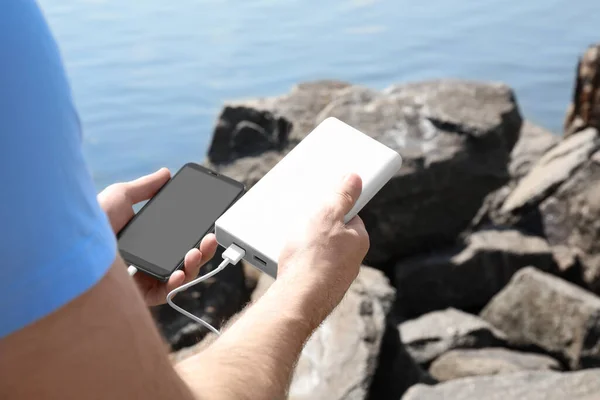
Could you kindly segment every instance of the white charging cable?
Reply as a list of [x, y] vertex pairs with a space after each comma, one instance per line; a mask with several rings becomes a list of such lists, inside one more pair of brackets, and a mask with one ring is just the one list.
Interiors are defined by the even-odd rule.
[[222, 253], [223, 260], [216, 269], [205, 274], [173, 290], [167, 295], [166, 300], [169, 305], [176, 310], [194, 321], [204, 326], [215, 334], [220, 335], [219, 331], [207, 322], [176, 305], [172, 300], [175, 295], [187, 289], [212, 277], [221, 271], [230, 264], [235, 266], [245, 255], [245, 250], [234, 244], [232, 244]]
[[[172, 299], [177, 294], [187, 289], [212, 277], [221, 271], [230, 264], [235, 266], [245, 255], [245, 250], [234, 244], [232, 244], [222, 253], [223, 260], [216, 269], [205, 274], [175, 289], [168, 293], [166, 300], [169, 305], [176, 310], [194, 321], [201, 324], [214, 333], [218, 335], [221, 333], [218, 330], [208, 323], [173, 303]], [[134, 265], [130, 265], [127, 270], [127, 271], [130, 276], [134, 276], [138, 270]]]

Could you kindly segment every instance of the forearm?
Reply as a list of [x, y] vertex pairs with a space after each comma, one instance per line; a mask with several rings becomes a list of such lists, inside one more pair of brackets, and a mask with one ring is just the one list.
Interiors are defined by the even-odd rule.
[[230, 327], [206, 350], [178, 364], [177, 368], [183, 378], [195, 393], [202, 393], [205, 399], [265, 399], [269, 400], [285, 398], [296, 362], [304, 344], [318, 323], [318, 318], [310, 315], [310, 308], [301, 296], [292, 295], [291, 287], [293, 282], [278, 279], [258, 302], [246, 309], [242, 316]]

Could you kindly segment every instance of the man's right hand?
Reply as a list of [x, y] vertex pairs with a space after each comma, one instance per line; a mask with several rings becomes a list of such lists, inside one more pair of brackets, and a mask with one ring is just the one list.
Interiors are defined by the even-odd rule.
[[189, 358], [178, 364], [178, 371], [195, 393], [215, 393], [215, 398], [222, 399], [238, 398], [253, 399], [285, 399], [296, 363], [304, 345], [312, 333], [341, 300], [358, 273], [360, 265], [369, 247], [368, 235], [360, 218], [356, 217], [347, 224], [343, 222], [346, 214], [352, 209], [362, 190], [362, 180], [356, 175], [349, 175], [343, 181], [298, 235], [289, 240], [280, 256], [278, 278], [258, 301], [246, 309], [236, 321], [223, 331], [222, 335], [203, 352]]
[[351, 174], [346, 176], [318, 213], [311, 218], [306, 227], [299, 236], [290, 240], [282, 252], [279, 261], [278, 280], [289, 281], [289, 291], [300, 300], [303, 307], [307, 307], [312, 323], [318, 325], [339, 303], [357, 275], [361, 264], [369, 248], [369, 237], [362, 220], [357, 216], [344, 225], [344, 217], [351, 210], [362, 191], [362, 180], [357, 174]]

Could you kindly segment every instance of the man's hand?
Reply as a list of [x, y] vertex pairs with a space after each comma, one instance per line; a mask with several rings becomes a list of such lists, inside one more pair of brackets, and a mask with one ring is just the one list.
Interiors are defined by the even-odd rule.
[[[170, 178], [169, 169], [163, 168], [152, 174], [147, 175], [130, 182], [118, 183], [109, 186], [98, 195], [99, 203], [108, 216], [113, 230], [117, 234], [134, 215], [133, 205], [152, 198], [156, 193]], [[209, 233], [202, 241], [198, 249], [192, 249], [186, 254], [183, 269], [174, 272], [165, 284], [148, 275], [140, 273], [133, 276], [147, 304], [151, 306], [164, 303], [168, 292], [195, 278], [198, 274], [200, 267], [213, 257], [216, 251], [217, 243], [214, 235]]]
[[181, 375], [195, 393], [207, 393], [217, 399], [285, 399], [297, 360], [304, 344], [311, 334], [341, 300], [358, 273], [360, 265], [369, 247], [369, 238], [361, 219], [357, 216], [347, 224], [343, 222], [346, 214], [352, 209], [362, 190], [362, 182], [359, 176], [353, 174], [346, 177], [314, 216], [294, 238], [289, 238], [286, 246], [279, 259], [278, 277], [265, 294], [254, 304], [246, 309], [240, 318], [223, 331], [222, 335], [207, 349], [179, 363], [177, 367]]
[[290, 290], [301, 299], [306, 301], [305, 305], [311, 310], [312, 317], [317, 325], [329, 314], [341, 300], [358, 274], [360, 266], [369, 248], [369, 238], [362, 220], [359, 216], [354, 217], [348, 224], [344, 224], [344, 217], [352, 209], [362, 190], [362, 181], [358, 175], [352, 174], [346, 176], [319, 212], [310, 219], [304, 229], [299, 235], [288, 242], [279, 259], [278, 279], [290, 280]]

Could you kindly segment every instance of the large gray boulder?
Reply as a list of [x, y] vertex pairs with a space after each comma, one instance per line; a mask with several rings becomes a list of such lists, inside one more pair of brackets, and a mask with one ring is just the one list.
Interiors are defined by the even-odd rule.
[[561, 366], [558, 361], [548, 356], [539, 354], [522, 352], [500, 348], [489, 348], [487, 349], [467, 349], [453, 350], [442, 355], [433, 362], [429, 370], [431, 376], [440, 381], [445, 381], [472, 376], [478, 376], [504, 374], [522, 371], [541, 370], [562, 370]]
[[495, 230], [491, 229], [476, 232], [467, 237], [464, 245], [455, 247], [425, 255], [403, 260], [395, 266], [395, 285], [398, 290], [397, 301], [397, 312], [408, 317], [448, 307], [479, 311], [499, 291], [507, 284], [514, 273], [521, 268], [532, 265], [549, 272], [555, 272], [557, 268], [552, 250], [544, 239], [514, 230]]
[[[383, 338], [387, 328], [387, 317], [393, 304], [394, 290], [389, 284], [387, 279], [380, 271], [366, 267], [362, 267], [358, 277], [341, 303], [314, 333], [303, 350], [295, 371], [289, 394], [289, 400], [365, 400], [371, 391], [387, 393], [383, 398], [396, 399], [410, 386], [422, 380], [423, 373], [407, 354], [398, 353], [401, 349]], [[387, 370], [401, 371], [403, 375], [395, 376], [386, 375]]]
[[453, 349], [466, 348], [481, 348], [505, 345], [505, 336], [502, 332], [478, 317], [450, 308], [445, 310], [432, 312], [413, 320], [406, 321], [399, 325], [399, 330], [401, 339], [409, 353], [418, 363], [426, 367], [439, 356]]
[[[219, 118], [207, 164], [225, 174], [252, 186], [320, 122], [330, 116], [336, 117], [400, 152], [404, 159], [404, 166], [361, 213], [371, 237], [371, 248], [367, 258], [369, 264], [381, 267], [401, 257], [430, 249], [441, 244], [453, 242], [458, 234], [467, 227], [479, 208], [484, 197], [491, 191], [505, 184], [509, 178], [507, 167], [511, 151], [519, 136], [521, 117], [512, 91], [505, 85], [463, 81], [446, 81], [442, 80], [395, 86], [381, 92], [340, 82], [324, 81], [300, 85], [287, 94], [279, 97], [238, 102], [226, 107]], [[245, 137], [256, 141], [246, 155], [237, 143], [246, 143]], [[240, 137], [233, 143], [231, 137]]]
[[552, 247], [566, 249], [571, 253], [574, 262], [570, 265], [578, 275], [570, 277], [596, 293], [600, 293], [600, 204], [597, 200], [600, 194], [600, 137], [595, 129], [589, 128], [573, 134], [564, 139], [545, 153], [522, 178], [489, 195], [475, 220], [474, 226], [493, 225], [507, 227], [514, 227], [546, 238]]
[[600, 369], [566, 373], [537, 371], [522, 372], [510, 374], [480, 377], [472, 377], [454, 380], [433, 386], [417, 385], [413, 387], [403, 396], [402, 400], [504, 400], [510, 399], [529, 400], [591, 400], [600, 398]]
[[[342, 91], [352, 85], [344, 82], [324, 80], [297, 84], [289, 93], [277, 97], [249, 99], [226, 104], [217, 119], [211, 144], [208, 151], [206, 165], [245, 184], [249, 189], [257, 182], [301, 140], [316, 127], [316, 116]], [[239, 137], [238, 143], [254, 142], [248, 151], [230, 140], [235, 136]], [[260, 131], [259, 135], [252, 131]]]
[[591, 293], [561, 279], [532, 268], [526, 268], [519, 271], [505, 288], [493, 298], [481, 313], [481, 317], [506, 334], [509, 341], [516, 345], [534, 345], [566, 363], [573, 369], [595, 367], [600, 366], [600, 298]]

